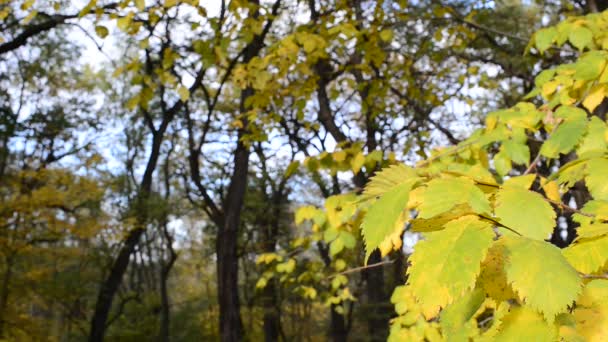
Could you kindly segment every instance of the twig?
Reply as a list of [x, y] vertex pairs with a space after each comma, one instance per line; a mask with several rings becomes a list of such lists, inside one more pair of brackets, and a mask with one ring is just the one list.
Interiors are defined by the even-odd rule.
[[608, 279], [608, 274], [604, 274], [598, 275], [589, 274], [579, 273], [583, 278], [590, 279]]
[[336, 273], [326, 278], [329, 279], [333, 278], [339, 275], [343, 275], [362, 271], [368, 269], [382, 266], [387, 264], [391, 264], [395, 262], [395, 260], [385, 260], [387, 261], [383, 261], [376, 263], [372, 264], [349, 269], [342, 272]]
[[552, 200], [548, 198], [545, 198], [546, 201], [559, 207], [563, 210], [564, 210], [580, 214], [581, 215], [589, 217], [595, 217], [595, 215], [587, 213], [584, 212], [578, 209], [572, 207], [560, 202]]

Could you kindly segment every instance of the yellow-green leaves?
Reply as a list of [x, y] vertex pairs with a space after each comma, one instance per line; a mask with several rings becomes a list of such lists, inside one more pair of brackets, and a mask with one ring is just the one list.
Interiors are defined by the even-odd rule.
[[573, 26], [568, 36], [569, 41], [578, 49], [582, 51], [583, 49], [587, 47], [592, 43], [593, 35], [592, 31], [585, 27], [581, 26]]
[[556, 27], [548, 27], [550, 28], [545, 28], [538, 31], [535, 35], [535, 40], [536, 46], [541, 54], [549, 48], [553, 43], [558, 33]]
[[100, 38], [104, 38], [109, 34], [109, 30], [104, 26], [99, 25], [95, 27], [95, 31], [98, 37], [99, 36]]
[[543, 144], [540, 151], [541, 154], [549, 158], [557, 158], [561, 154], [570, 152], [578, 143], [585, 132], [587, 121], [588, 120], [585, 119], [581, 120], [576, 120], [566, 121], [560, 124], [547, 140]]
[[190, 97], [190, 92], [188, 88], [184, 86], [179, 86], [181, 87], [178, 87], [177, 91], [181, 101], [184, 102], [188, 101], [188, 100]]
[[528, 306], [541, 312], [549, 322], [553, 321], [556, 315], [565, 311], [576, 299], [581, 288], [582, 283], [579, 275], [563, 256], [558, 248], [548, 243], [523, 237], [505, 237], [506, 241], [505, 246], [508, 253], [506, 268], [507, 279], [522, 301]]
[[372, 199], [382, 195], [397, 185], [412, 178], [416, 177], [416, 173], [413, 169], [402, 164], [395, 164], [381, 170], [372, 178], [366, 186], [363, 193], [360, 197], [361, 201]]
[[466, 216], [446, 224], [444, 230], [436, 232], [427, 233], [425, 240], [416, 245], [414, 253], [411, 258], [412, 266], [408, 269], [410, 285], [414, 294], [421, 304], [423, 314], [428, 318], [436, 316], [441, 308], [449, 304], [473, 287], [480, 270], [480, 265], [493, 241], [494, 234], [489, 224], [480, 220], [474, 216]]
[[556, 340], [557, 333], [555, 327], [547, 323], [540, 314], [524, 306], [512, 308], [510, 312], [504, 317], [498, 333], [494, 340], [502, 342], [527, 341], [552, 342]]
[[475, 184], [471, 179], [460, 177], [462, 178], [440, 178], [431, 180], [423, 193], [422, 204], [418, 207], [419, 211], [419, 217], [424, 219], [433, 217], [448, 211], [459, 204], [468, 204], [475, 212], [480, 214], [492, 212], [488, 201], [485, 195]]
[[[495, 213], [498, 220], [501, 224], [526, 237], [539, 240], [547, 239], [550, 235], [554, 228], [556, 215], [550, 204], [545, 201], [540, 194], [525, 189], [514, 186], [508, 186], [499, 190], [497, 194]], [[506, 234], [514, 234], [511, 230], [500, 228], [501, 233]]]
[[573, 244], [562, 250], [563, 254], [571, 264], [579, 271], [584, 273], [591, 274], [596, 272], [606, 265], [608, 261], [608, 237], [602, 236], [603, 237], [587, 238], [578, 240]]
[[575, 66], [575, 71], [574, 78], [580, 80], [588, 81], [597, 79], [600, 75], [604, 69], [606, 65], [606, 54], [602, 52], [594, 51], [586, 54], [578, 60]]
[[387, 192], [377, 201], [370, 206], [361, 226], [362, 233], [366, 246], [366, 260], [372, 252], [376, 248], [397, 229], [399, 233], [404, 229], [405, 220], [400, 219], [404, 214], [412, 185], [412, 181], [408, 181], [396, 186], [391, 190]]
[[586, 174], [585, 181], [586, 185], [594, 199], [599, 200], [608, 200], [608, 181], [606, 175], [608, 175], [608, 159], [602, 158], [593, 158], [587, 162], [586, 169]]

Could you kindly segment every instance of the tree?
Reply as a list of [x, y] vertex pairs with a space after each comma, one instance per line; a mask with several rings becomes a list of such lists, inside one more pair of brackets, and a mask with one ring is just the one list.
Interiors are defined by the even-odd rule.
[[[416, 246], [408, 272], [407, 286], [396, 289], [392, 299], [400, 316], [393, 322], [390, 339], [396, 340], [446, 337], [553, 340], [559, 335], [563, 338], [599, 338], [603, 332], [586, 323], [600, 318], [605, 309], [602, 303], [606, 254], [591, 252], [605, 241], [600, 207], [607, 194], [597, 180], [606, 164], [606, 123], [594, 113], [605, 97], [606, 54], [598, 34], [604, 30], [603, 14], [592, 14], [585, 17], [573, 17], [556, 26], [543, 29], [535, 34], [532, 48], [542, 53], [561, 53], [560, 49], [576, 48], [582, 55], [574, 62], [543, 71], [535, 78], [536, 88], [527, 96], [530, 100], [539, 95], [545, 102], [538, 107], [529, 102], [521, 102], [509, 109], [491, 113], [486, 117], [486, 125], [456, 146], [439, 150], [413, 168], [397, 165], [379, 172], [369, 184], [364, 193], [377, 199], [367, 208], [361, 227], [368, 255], [392, 237], [394, 226], [424, 233], [425, 239]], [[556, 212], [572, 214], [577, 238], [561, 251], [547, 239], [558, 229]], [[580, 191], [574, 186], [583, 181], [591, 197], [573, 207], [561, 201], [570, 193]], [[570, 155], [567, 164], [559, 156]]]

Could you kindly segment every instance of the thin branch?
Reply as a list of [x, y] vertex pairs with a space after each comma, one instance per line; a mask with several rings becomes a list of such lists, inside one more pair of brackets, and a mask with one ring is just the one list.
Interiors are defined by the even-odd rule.
[[360, 272], [367, 269], [383, 266], [389, 264], [391, 264], [395, 262], [395, 260], [385, 260], [387, 261], [383, 261], [376, 263], [364, 266], [356, 267], [357, 268], [352, 268], [342, 272], [336, 273], [328, 277], [327, 278], [327, 279], [331, 279], [339, 275], [343, 275], [353, 273]]

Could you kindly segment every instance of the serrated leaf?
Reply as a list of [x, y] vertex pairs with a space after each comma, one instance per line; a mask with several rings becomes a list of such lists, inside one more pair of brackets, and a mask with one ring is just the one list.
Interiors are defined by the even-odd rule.
[[471, 179], [461, 177], [459, 178], [441, 178], [431, 180], [423, 193], [421, 202], [419, 208], [419, 218], [427, 219], [443, 213], [451, 209], [459, 204], [468, 204], [475, 213], [489, 213], [491, 210], [488, 200], [484, 194], [475, 184]]
[[583, 224], [576, 229], [577, 239], [583, 239], [594, 238], [602, 236], [608, 234], [608, 224], [604, 223], [589, 223], [587, 224]]
[[587, 131], [577, 151], [580, 158], [599, 156], [603, 155], [607, 151], [608, 147], [605, 136], [608, 131], [607, 128], [606, 123], [594, 115], [590, 120]]
[[461, 204], [457, 205], [449, 211], [435, 216], [429, 219], [418, 218], [411, 220], [409, 229], [414, 232], [428, 232], [435, 231], [443, 229], [445, 224], [460, 217], [472, 214], [475, 214], [468, 204]]
[[391, 190], [386, 193], [377, 201], [370, 206], [361, 226], [362, 235], [365, 241], [366, 249], [366, 260], [377, 247], [390, 235], [394, 232], [395, 226], [406, 207], [409, 197], [409, 193], [412, 186], [412, 180], [405, 182], [396, 186]]
[[506, 258], [505, 246], [499, 242], [493, 245], [489, 250], [485, 260], [483, 261], [480, 275], [478, 280], [479, 286], [484, 289], [485, 293], [498, 302], [502, 302], [517, 297], [507, 280], [505, 268]]
[[361, 202], [379, 197], [396, 186], [412, 178], [417, 178], [416, 172], [413, 169], [402, 164], [396, 164], [383, 169], [375, 174], [366, 185], [362, 195], [360, 197]]
[[587, 162], [586, 168], [586, 172], [585, 183], [590, 192], [594, 199], [599, 200], [608, 200], [608, 182], [606, 176], [608, 173], [608, 159], [602, 158], [593, 158]]
[[541, 148], [540, 153], [544, 156], [550, 158], [557, 158], [560, 153], [563, 154], [570, 152], [578, 143], [585, 132], [587, 121], [585, 120], [574, 120], [572, 121], [568, 121], [561, 123], [551, 135], [544, 143]]
[[[526, 237], [539, 240], [543, 240], [548, 238], [552, 232], [555, 225], [556, 214], [551, 205], [544, 200], [542, 196], [537, 193], [525, 189], [514, 187], [506, 187], [499, 190], [497, 194], [495, 213], [500, 223], [514, 230], [518, 233]], [[510, 235], [514, 233], [504, 228], [499, 228], [501, 233]]]
[[[426, 239], [418, 243], [410, 259], [412, 264], [408, 269], [409, 276], [408, 281], [413, 293], [419, 301], [424, 315], [427, 319], [437, 315], [440, 307], [444, 307], [473, 287], [480, 270], [480, 265], [493, 241], [494, 234], [489, 224], [480, 220], [474, 216], [466, 216], [447, 224], [445, 230], [425, 234]], [[428, 284], [435, 284], [433, 287]]]
[[602, 237], [580, 240], [570, 245], [566, 248], [562, 250], [563, 255], [574, 268], [579, 271], [586, 274], [591, 274], [596, 272], [606, 265], [608, 258], [608, 237], [604, 236]]
[[532, 341], [539, 342], [543, 341], [552, 342], [556, 340], [557, 332], [554, 326], [548, 324], [541, 315], [529, 308], [524, 306], [512, 308], [508, 314], [504, 316], [498, 333], [495, 337], [495, 341], [505, 342], [526, 341]]
[[565, 311], [574, 301], [580, 292], [582, 283], [580, 277], [576, 271], [562, 255], [560, 249], [546, 242], [520, 237], [505, 237], [505, 245], [508, 255], [506, 267], [507, 279], [521, 300], [534, 309], [540, 311], [549, 322], [553, 322], [556, 315]]

